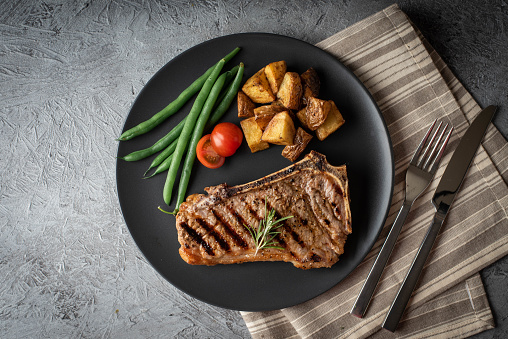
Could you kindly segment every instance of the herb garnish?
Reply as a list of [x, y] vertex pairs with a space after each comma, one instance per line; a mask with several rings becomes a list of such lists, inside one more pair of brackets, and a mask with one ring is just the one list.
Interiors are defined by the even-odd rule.
[[267, 211], [267, 202], [265, 197], [265, 208], [264, 219], [260, 221], [257, 229], [246, 225], [245, 226], [249, 231], [255, 242], [256, 246], [256, 250], [255, 254], [256, 256], [260, 249], [272, 248], [277, 249], [284, 249], [283, 247], [277, 246], [274, 240], [275, 236], [282, 232], [276, 230], [283, 225], [281, 222], [288, 219], [294, 216], [289, 216], [278, 219], [279, 220], [275, 219], [275, 215], [276, 211], [272, 208], [268, 214]]

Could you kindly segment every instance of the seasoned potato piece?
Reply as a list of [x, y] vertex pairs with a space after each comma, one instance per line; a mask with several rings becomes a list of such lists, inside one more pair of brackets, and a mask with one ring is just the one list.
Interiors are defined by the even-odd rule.
[[296, 118], [294, 111], [290, 110], [289, 110], [278, 100], [271, 103], [271, 105], [275, 106], [279, 106], [281, 109], [281, 111], [287, 111], [289, 115], [290, 115], [293, 120], [295, 120], [295, 116]]
[[264, 130], [270, 121], [276, 114], [285, 110], [287, 109], [283, 107], [284, 106], [273, 104], [269, 105], [266, 105], [258, 107], [254, 109], [254, 113], [255, 119], [258, 124], [262, 130]]
[[264, 131], [271, 120], [277, 113], [275, 112], [262, 112], [264, 113], [257, 115], [259, 116], [255, 116], [255, 120], [256, 122], [263, 131]]
[[273, 62], [269, 64], [265, 67], [265, 73], [273, 94], [277, 94], [278, 91], [283, 79], [287, 69], [286, 61], [276, 61], [278, 62]]
[[307, 125], [310, 130], [316, 130], [326, 119], [329, 112], [331, 108], [331, 105], [329, 101], [316, 98], [310, 96], [307, 103], [306, 112]]
[[304, 107], [296, 113], [296, 116], [300, 122], [303, 127], [310, 130], [310, 129], [307, 124], [306, 107]]
[[263, 150], [269, 148], [268, 142], [261, 140], [263, 133], [259, 126], [256, 122], [254, 117], [250, 117], [241, 121], [240, 124], [244, 134], [245, 138], [250, 149], [252, 153]]
[[237, 97], [238, 107], [238, 117], [241, 118], [251, 117], [254, 116], [254, 109], [256, 106], [254, 102], [242, 91], [240, 90], [238, 93]]
[[271, 103], [271, 105], [274, 105], [279, 106], [283, 108], [283, 110], [287, 110], [286, 106], [285, 108], [284, 105], [279, 101], [281, 100], [277, 100]]
[[281, 145], [292, 145], [294, 140], [295, 132], [295, 128], [294, 123], [291, 117], [287, 111], [282, 112], [278, 113], [273, 117], [264, 131], [261, 140], [274, 144]]
[[293, 145], [289, 145], [285, 146], [282, 152], [282, 156], [286, 157], [288, 159], [293, 162], [299, 157], [313, 137], [313, 136], [300, 127], [299, 126], [294, 138]]
[[301, 80], [299, 74], [295, 72], [286, 72], [278, 92], [277, 97], [284, 107], [292, 110], [296, 110], [300, 108], [303, 91]]
[[326, 119], [316, 130], [316, 135], [318, 139], [322, 141], [332, 133], [334, 132], [345, 123], [345, 121], [342, 116], [334, 101], [330, 100], [330, 104], [331, 108]]
[[300, 75], [302, 83], [303, 89], [303, 96], [302, 101], [305, 106], [309, 97], [318, 97], [320, 88], [320, 80], [318, 75], [316, 71], [312, 67]]
[[271, 88], [264, 71], [265, 68], [263, 68], [246, 81], [241, 90], [255, 103], [269, 103], [275, 100], [275, 96], [272, 92]]

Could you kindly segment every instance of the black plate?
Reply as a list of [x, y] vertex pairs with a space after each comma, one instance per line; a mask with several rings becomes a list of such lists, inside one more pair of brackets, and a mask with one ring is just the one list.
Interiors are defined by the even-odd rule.
[[[189, 49], [172, 60], [153, 76], [138, 96], [125, 123], [124, 130], [148, 118], [167, 104], [214, 63], [238, 46], [243, 50], [224, 67], [228, 69], [242, 61], [246, 65], [244, 81], [268, 63], [286, 59], [289, 71], [303, 72], [310, 67], [314, 67], [322, 79], [320, 98], [335, 100], [347, 123], [325, 141], [313, 140], [306, 150], [314, 149], [324, 154], [332, 165], [347, 164], [350, 187], [353, 232], [347, 240], [345, 251], [339, 262], [329, 269], [300, 270], [289, 263], [275, 262], [247, 263], [239, 265], [221, 265], [213, 267], [187, 265], [180, 257], [174, 218], [157, 210], [157, 206], [164, 206], [162, 196], [165, 174], [146, 180], [140, 179], [153, 158], [133, 163], [117, 161], [117, 188], [122, 211], [127, 225], [136, 243], [153, 267], [173, 285], [197, 299], [225, 308], [249, 311], [272, 310], [291, 306], [308, 300], [326, 291], [344, 279], [362, 260], [373, 246], [385, 221], [391, 201], [394, 170], [391, 143], [386, 126], [377, 106], [364, 86], [346, 67], [329, 54], [307, 43], [291, 38], [269, 34], [245, 33], [216, 38]], [[230, 185], [246, 183], [292, 164], [281, 156], [282, 146], [273, 146], [267, 150], [251, 154], [245, 142], [221, 169], [210, 170], [196, 162], [187, 193], [204, 193], [204, 187], [226, 182]], [[182, 110], [149, 133], [126, 142], [119, 143], [118, 156], [152, 145], [187, 114], [192, 104], [192, 99]], [[235, 101], [223, 120], [239, 123]], [[175, 206], [165, 207], [172, 211]]]

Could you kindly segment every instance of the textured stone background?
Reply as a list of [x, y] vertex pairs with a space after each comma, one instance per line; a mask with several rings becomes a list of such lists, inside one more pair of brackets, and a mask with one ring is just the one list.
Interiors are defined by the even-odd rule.
[[[115, 168], [116, 142], [131, 104], [150, 77], [170, 59], [194, 45], [214, 37], [241, 32], [274, 32], [314, 43], [392, 4], [392, 0], [372, 1], [295, 1], [274, 3], [270, 1], [109, 1], [19, 0], [0, 3], [0, 338], [90, 337], [206, 337], [250, 337], [239, 313], [210, 306], [179, 292], [156, 273], [142, 256], [130, 236], [121, 214], [116, 194]], [[481, 105], [497, 104], [501, 107], [494, 123], [508, 136], [508, 5], [506, 1], [444, 0], [407, 0], [398, 2]], [[508, 338], [508, 294], [506, 286], [508, 257], [481, 272], [497, 323], [497, 329], [479, 334], [477, 338]]]

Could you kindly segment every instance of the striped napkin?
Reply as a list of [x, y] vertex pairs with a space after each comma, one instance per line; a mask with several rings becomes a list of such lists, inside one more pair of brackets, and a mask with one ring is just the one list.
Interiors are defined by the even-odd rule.
[[[494, 327], [494, 322], [479, 273], [481, 269], [508, 254], [508, 143], [491, 123], [489, 129], [438, 237], [410, 302], [396, 332], [392, 333], [380, 328], [385, 316], [427, 230], [434, 212], [430, 200], [455, 147], [480, 108], [405, 14], [395, 4], [386, 9], [320, 42], [317, 46], [332, 54], [353, 71], [369, 90], [380, 107], [390, 133], [394, 149], [395, 171], [395, 185], [390, 212], [381, 236], [363, 262], [342, 282], [317, 298], [293, 307], [269, 312], [241, 312], [253, 338], [360, 338], [370, 336], [374, 338], [417, 337], [466, 337]], [[413, 206], [364, 319], [353, 317], [349, 313], [402, 203], [404, 196], [405, 171], [412, 155], [426, 130], [436, 118], [452, 123], [455, 130], [435, 179]]]

